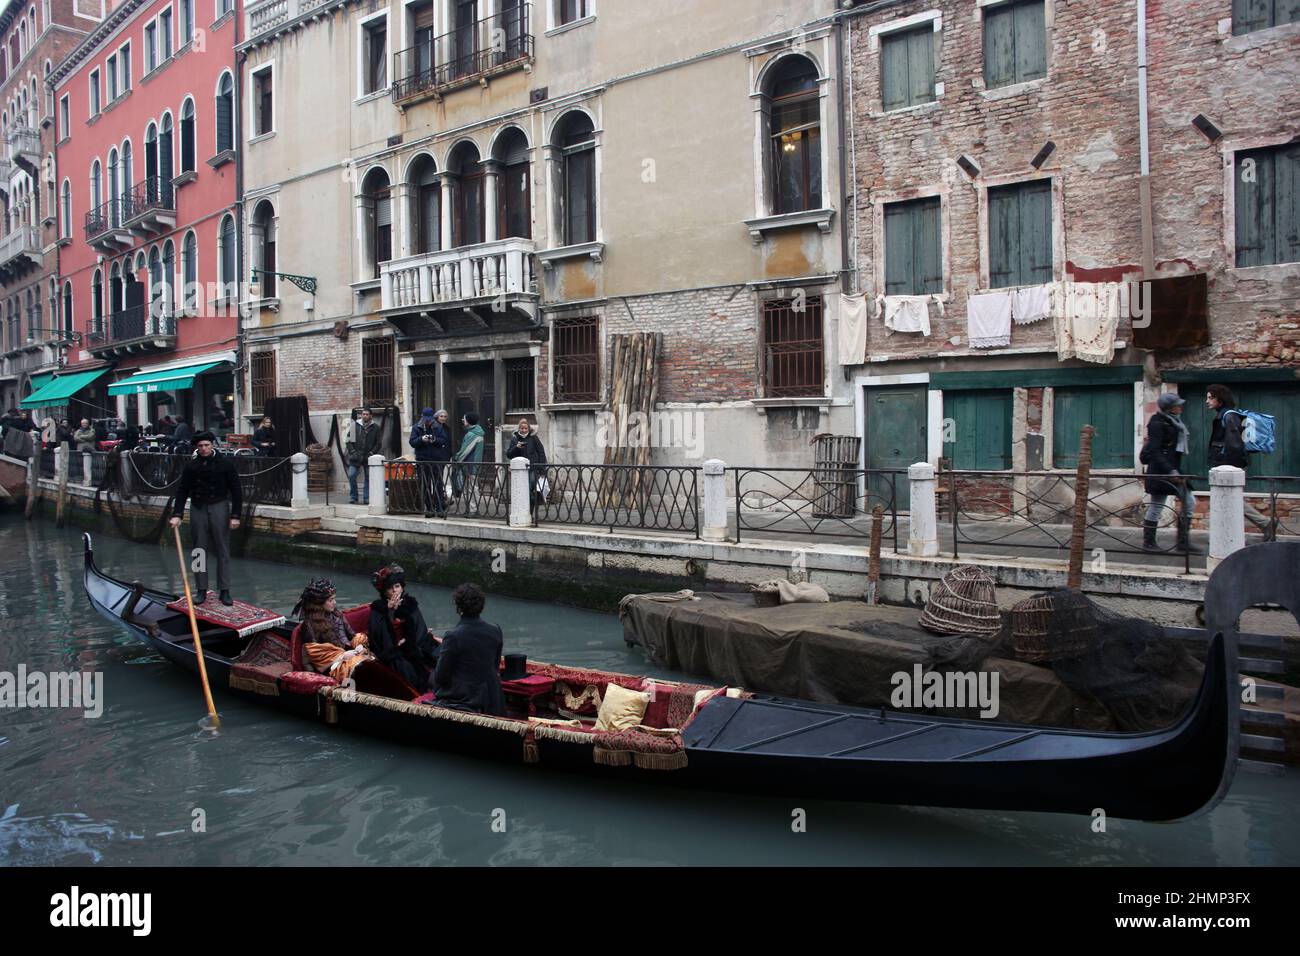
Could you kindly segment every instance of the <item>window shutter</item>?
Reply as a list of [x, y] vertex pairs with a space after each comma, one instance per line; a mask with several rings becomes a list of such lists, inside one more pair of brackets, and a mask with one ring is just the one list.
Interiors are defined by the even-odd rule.
[[1276, 262], [1300, 262], [1300, 146], [1293, 146], [1275, 153], [1276, 189], [1275, 224], [1277, 257]]
[[1031, 2], [1019, 3], [1013, 9], [1014, 23], [1015, 73], [1013, 83], [1046, 76], [1046, 38], [1045, 15], [1043, 0], [1031, 0]]
[[1052, 254], [1051, 181], [1045, 179], [1026, 184], [1019, 189], [1020, 209], [1020, 273], [1015, 284], [1023, 285], [1048, 282], [1053, 279]]
[[910, 33], [908, 39], [909, 85], [909, 101], [911, 105], [932, 101], [934, 96], [933, 28], [930, 23], [923, 27]]
[[1018, 212], [1015, 193], [1005, 188], [988, 190], [988, 225], [989, 249], [990, 288], [1000, 288], [1017, 284], [1017, 266], [1020, 254], [1020, 238], [1018, 224]]
[[908, 91], [907, 40], [906, 35], [891, 34], [884, 37], [881, 46], [881, 67], [882, 105], [885, 110], [897, 109], [908, 105]]
[[[1273, 197], [1273, 165], [1267, 153], [1239, 154], [1235, 166], [1236, 197], [1235, 210], [1236, 240], [1236, 266], [1243, 267], [1266, 264], [1272, 260], [1271, 236]], [[1252, 181], [1247, 181], [1245, 171], [1248, 160], [1253, 166]]]
[[913, 283], [914, 294], [928, 294], [941, 292], [943, 287], [942, 262], [940, 243], [940, 225], [941, 205], [938, 197], [918, 202], [915, 213], [916, 223], [913, 228], [915, 265]]
[[1010, 5], [985, 9], [984, 24], [985, 84], [990, 88], [1014, 83], [1014, 10]]
[[227, 91], [219, 95], [217, 101], [217, 150], [220, 152], [231, 148], [231, 93]]
[[171, 181], [174, 175], [173, 169], [172, 136], [171, 131], [164, 131], [159, 138], [159, 173], [163, 196], [165, 201], [169, 201], [171, 194]]
[[1272, 0], [1233, 0], [1233, 34], [1238, 35], [1270, 27], [1270, 16]]
[[887, 295], [908, 294], [911, 290], [913, 269], [912, 264], [913, 250], [912, 221], [908, 204], [896, 203], [885, 206], [885, 256], [886, 264], [885, 291]]
[[391, 226], [392, 220], [392, 209], [391, 196], [387, 194], [381, 196], [377, 196], [375, 202], [375, 225], [378, 227]]

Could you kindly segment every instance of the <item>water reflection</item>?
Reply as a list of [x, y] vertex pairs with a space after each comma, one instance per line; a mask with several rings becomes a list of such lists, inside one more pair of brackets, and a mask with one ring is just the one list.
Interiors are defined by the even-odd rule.
[[[0, 670], [89, 668], [105, 673], [105, 713], [97, 721], [59, 710], [0, 711], [0, 865], [96, 864], [233, 865], [485, 864], [490, 865], [859, 864], [1294, 865], [1300, 861], [1300, 826], [1288, 808], [1300, 800], [1300, 773], [1274, 777], [1240, 774], [1227, 801], [1207, 816], [1172, 826], [1109, 820], [1106, 833], [1093, 833], [1089, 818], [806, 801], [807, 832], [791, 832], [792, 801], [686, 791], [656, 782], [634, 787], [398, 746], [288, 718], [218, 695], [224, 730], [216, 737], [195, 730], [205, 705], [196, 682], [93, 613], [80, 588], [82, 562], [79, 533], [5, 515], [0, 529]], [[623, 645], [615, 616], [490, 596], [488, 616], [504, 628], [508, 644], [535, 658], [665, 676]], [[95, 540], [101, 565], [119, 575], [179, 589], [171, 551], [100, 536]], [[235, 564], [235, 593], [266, 607], [291, 608], [311, 570], [245, 561]], [[454, 622], [449, 590], [416, 585], [415, 592], [435, 629]], [[335, 574], [342, 605], [368, 601], [373, 593], [365, 576]], [[207, 832], [194, 832], [195, 809], [203, 810]], [[493, 832], [497, 811], [504, 811], [505, 832]]]

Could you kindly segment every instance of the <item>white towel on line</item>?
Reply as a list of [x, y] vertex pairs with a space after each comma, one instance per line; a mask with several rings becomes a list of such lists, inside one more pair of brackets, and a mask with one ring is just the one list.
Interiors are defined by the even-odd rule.
[[1122, 299], [1121, 283], [1097, 283], [1063, 282], [1055, 295], [1057, 299], [1055, 329], [1058, 360], [1074, 358], [1099, 364], [1107, 364], [1113, 359]]
[[905, 295], [884, 296], [884, 325], [894, 332], [920, 333], [926, 336], [931, 335], [928, 304], [932, 296], [926, 295], [915, 296]]
[[970, 296], [967, 301], [968, 340], [971, 348], [983, 348], [1004, 347], [1010, 344], [1012, 314], [1012, 296], [1010, 292], [995, 292]]
[[1028, 324], [1047, 318], [1051, 311], [1051, 296], [1052, 282], [1018, 289], [1012, 293], [1012, 317], [1016, 324]]
[[839, 364], [846, 366], [860, 365], [865, 362], [867, 334], [867, 308], [866, 299], [863, 294], [840, 294], [839, 346]]

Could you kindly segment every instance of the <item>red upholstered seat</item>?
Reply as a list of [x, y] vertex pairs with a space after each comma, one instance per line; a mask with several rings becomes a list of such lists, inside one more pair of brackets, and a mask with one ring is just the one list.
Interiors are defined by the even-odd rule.
[[287, 693], [303, 695], [315, 694], [321, 687], [337, 685], [337, 681], [327, 675], [304, 671], [291, 671], [280, 675], [279, 682], [281, 689]]
[[[352, 633], [367, 633], [369, 618], [369, 605], [364, 604], [359, 606], [345, 610], [341, 612]], [[293, 631], [291, 642], [291, 662], [295, 672], [310, 672], [303, 661], [302, 646], [303, 642], [301, 638], [302, 624], [300, 623]]]

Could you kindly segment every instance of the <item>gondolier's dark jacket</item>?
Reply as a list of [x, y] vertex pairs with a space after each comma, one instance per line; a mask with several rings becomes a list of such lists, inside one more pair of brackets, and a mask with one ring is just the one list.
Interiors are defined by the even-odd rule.
[[[390, 612], [386, 599], [380, 598], [371, 603], [367, 632], [370, 650], [376, 657], [422, 693], [429, 689], [431, 672], [437, 661], [439, 652], [438, 647], [429, 635], [428, 629], [416, 599], [405, 594], [397, 609]], [[406, 639], [399, 647], [399, 637]]]
[[173, 506], [173, 516], [182, 517], [187, 500], [196, 506], [205, 506], [229, 499], [231, 506], [231, 517], [238, 517], [242, 507], [242, 492], [238, 474], [232, 460], [214, 451], [210, 456], [196, 455], [187, 462], [182, 472]]
[[477, 617], [462, 616], [458, 625], [445, 633], [440, 650], [433, 683], [435, 703], [439, 706], [494, 715], [505, 715], [505, 703], [500, 681], [500, 663], [503, 647], [503, 634], [500, 628]]

